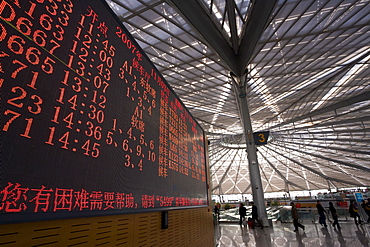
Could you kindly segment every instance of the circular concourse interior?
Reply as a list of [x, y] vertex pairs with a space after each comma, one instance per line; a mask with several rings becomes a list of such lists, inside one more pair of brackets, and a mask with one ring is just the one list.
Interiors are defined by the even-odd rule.
[[200, 0], [140, 0], [136, 1], [120, 0], [106, 0], [111, 8], [135, 38], [205, 131], [210, 142], [209, 151], [213, 195], [243, 194], [251, 193], [250, 182], [243, 123], [240, 112], [238, 87], [243, 85], [234, 82], [231, 75], [244, 79], [253, 132], [270, 131], [267, 144], [258, 146], [257, 154], [264, 192], [280, 192], [369, 186], [370, 164], [370, 0], [364, 0], [314, 0], [300, 1], [296, 0], [256, 1], [240, 0], [222, 1]]

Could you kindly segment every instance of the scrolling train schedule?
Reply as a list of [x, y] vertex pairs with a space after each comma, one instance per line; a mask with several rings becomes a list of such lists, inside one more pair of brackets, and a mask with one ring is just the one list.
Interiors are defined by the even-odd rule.
[[3, 222], [21, 221], [99, 215], [109, 213], [127, 213], [176, 207], [189, 207], [207, 205], [207, 188], [204, 133], [126, 29], [116, 18], [104, 1], [35, 0], [29, 1], [0, 0], [0, 27], [1, 149], [2, 159], [1, 164], [0, 211]]

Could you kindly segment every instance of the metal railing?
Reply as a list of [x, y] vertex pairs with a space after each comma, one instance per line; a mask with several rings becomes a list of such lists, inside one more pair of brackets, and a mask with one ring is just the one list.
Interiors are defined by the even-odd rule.
[[[268, 217], [269, 220], [274, 221], [288, 222], [292, 222], [291, 211], [291, 206], [271, 206], [266, 208]], [[238, 208], [234, 208], [227, 210], [220, 210], [220, 216], [214, 215], [215, 222], [220, 222], [239, 223], [239, 218]], [[297, 208], [300, 220], [313, 223], [318, 222], [319, 216], [316, 208]], [[347, 208], [336, 208], [339, 220], [340, 221], [348, 221], [353, 219], [349, 215]], [[331, 212], [327, 209], [329, 208], [325, 208], [327, 212], [327, 219], [332, 220]], [[247, 218], [251, 216], [251, 207], [245, 206], [247, 209]], [[366, 216], [362, 216], [361, 218], [364, 222], [367, 220]]]
[[[299, 219], [303, 221], [318, 222], [319, 216], [319, 215], [316, 208], [298, 208], [297, 211], [298, 211]], [[290, 222], [292, 221], [291, 212], [291, 207], [287, 206], [280, 209], [280, 219], [278, 219], [282, 222]], [[348, 211], [348, 209], [342, 208], [338, 208], [336, 209], [338, 216], [339, 220], [348, 220], [350, 219]], [[332, 217], [330, 211], [326, 208], [327, 214], [327, 219], [332, 221]]]

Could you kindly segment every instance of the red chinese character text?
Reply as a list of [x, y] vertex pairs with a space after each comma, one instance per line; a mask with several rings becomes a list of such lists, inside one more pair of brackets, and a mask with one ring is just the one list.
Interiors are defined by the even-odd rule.
[[74, 192], [74, 197], [76, 198], [76, 202], [75, 203], [74, 208], [79, 208], [80, 212], [81, 211], [84, 209], [88, 209], [89, 207], [89, 194], [86, 190], [82, 189], [81, 191]]
[[98, 27], [97, 27], [104, 36], [107, 37], [107, 34], [108, 28], [105, 23], [106, 22], [101, 22], [103, 23], [100, 23]]
[[85, 16], [91, 16], [92, 18], [92, 19], [91, 23], [95, 23], [96, 20], [97, 22], [98, 18], [97, 18], [98, 16], [93, 9], [92, 9], [89, 5], [87, 10], [88, 12], [89, 13]]
[[125, 194], [123, 193], [116, 193], [116, 199], [115, 204], [116, 202], [116, 207], [117, 209], [121, 209], [125, 207], [125, 202], [124, 204], [125, 198]]
[[155, 199], [154, 195], [142, 195], [142, 207], [144, 208], [155, 207], [155, 202], [154, 198]]
[[39, 209], [41, 210], [45, 212], [48, 210], [50, 204], [50, 200], [51, 192], [53, 192], [53, 189], [45, 190], [46, 187], [43, 185], [42, 184], [41, 189], [32, 189], [32, 191], [38, 191], [38, 192], [34, 198], [29, 201], [31, 202], [35, 202], [36, 205], [35, 206], [34, 212], [38, 212], [40, 205], [43, 208]]
[[133, 208], [135, 207], [134, 198], [132, 194], [133, 193], [128, 193], [130, 194], [126, 194], [126, 208]]
[[72, 209], [73, 203], [72, 205], [73, 195], [73, 190], [71, 189], [62, 189], [56, 188], [55, 193], [54, 204], [54, 208], [53, 210], [54, 212], [58, 210], [66, 210], [71, 211]]
[[27, 199], [26, 192], [30, 189], [26, 188], [22, 188], [20, 187], [21, 185], [17, 183], [15, 184], [8, 182], [8, 184], [1, 192], [0, 190], [0, 195], [2, 194], [0, 206], [0, 211], [4, 210], [6, 212], [20, 212], [27, 209], [27, 204], [26, 206]]
[[102, 199], [103, 195], [101, 191], [92, 191], [92, 193], [90, 195], [90, 210], [94, 210], [96, 209], [101, 210], [102, 208], [103, 201]]
[[104, 202], [105, 206], [104, 210], [106, 210], [110, 208], [110, 209], [114, 209], [114, 202], [115, 196], [114, 192], [105, 192], [104, 195]]

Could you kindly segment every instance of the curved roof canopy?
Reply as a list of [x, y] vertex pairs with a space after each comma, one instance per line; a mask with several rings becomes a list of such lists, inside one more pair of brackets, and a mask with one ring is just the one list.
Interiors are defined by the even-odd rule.
[[246, 72], [246, 93], [254, 131], [270, 130], [268, 144], [258, 147], [258, 156], [264, 191], [269, 192], [338, 188], [370, 185], [370, 0], [304, 0], [273, 0], [269, 1], [257, 0], [166, 0], [106, 0], [115, 13], [131, 33], [206, 132], [210, 142], [209, 152], [213, 194], [238, 194], [251, 192], [245, 141], [238, 105], [238, 94], [235, 94], [230, 74], [240, 77]]

